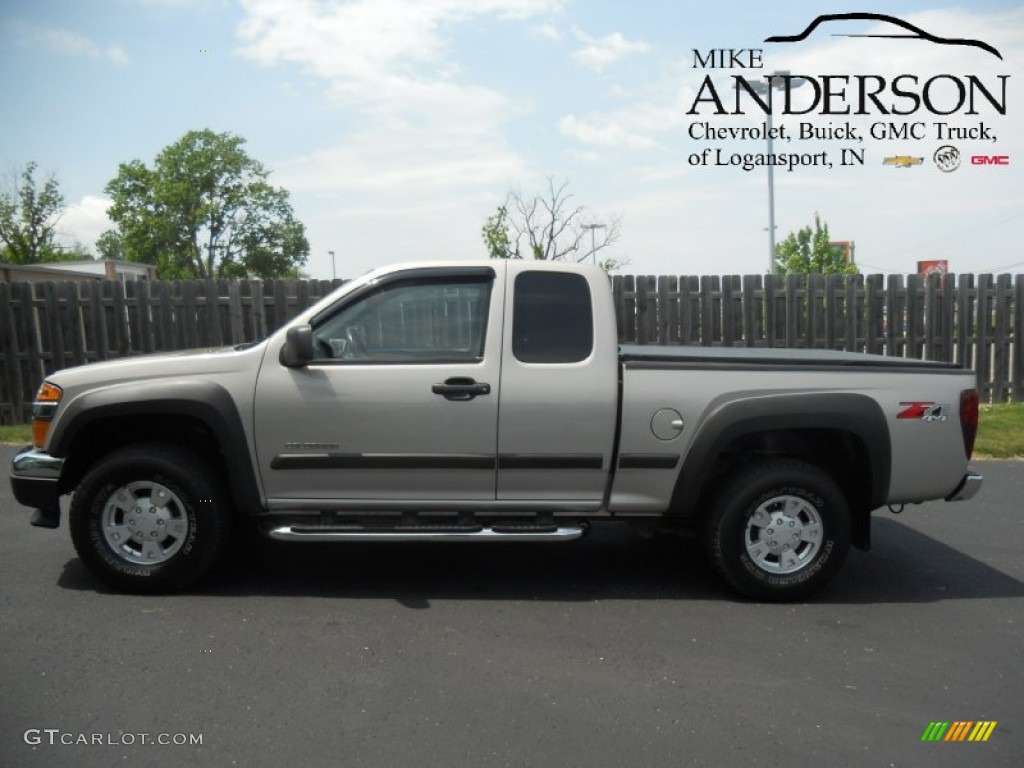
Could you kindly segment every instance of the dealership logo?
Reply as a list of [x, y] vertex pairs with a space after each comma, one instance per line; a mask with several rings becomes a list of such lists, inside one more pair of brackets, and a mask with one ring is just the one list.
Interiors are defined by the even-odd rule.
[[[707, 71], [686, 112], [687, 115], [743, 115], [753, 113], [792, 115], [893, 115], [902, 117], [923, 113], [946, 119], [956, 115], [983, 115], [987, 110], [1006, 116], [1010, 74], [960, 74], [942, 72], [925, 76], [906, 71], [886, 76], [872, 73], [830, 74], [791, 73], [785, 70], [765, 74], [764, 49], [744, 48], [694, 48], [692, 68], [704, 70], [733, 70], [724, 78]], [[840, 37], [860, 37], [923, 41], [945, 47], [979, 49], [1002, 60], [1002, 54], [989, 43], [976, 39], [939, 37], [894, 16], [875, 13], [820, 14], [799, 34], [768, 36], [765, 43], [797, 43], [806, 39], [824, 25], [831, 30], [843, 22], [870, 23], [863, 33], [835, 33]], [[940, 123], [938, 141], [951, 140], [958, 137], [941, 135], [947, 124]]]
[[920, 165], [924, 162], [924, 157], [915, 157], [907, 155], [899, 155], [883, 158], [883, 165], [888, 165], [900, 168], [908, 168], [916, 165]]
[[953, 742], [971, 741], [976, 742], [984, 742], [988, 740], [997, 725], [997, 721], [931, 721], [920, 738], [922, 742], [936, 742], [940, 741]]
[[961, 157], [959, 150], [951, 145], [943, 145], [936, 150], [933, 156], [933, 160], [940, 171], [947, 172], [955, 171], [959, 166]]
[[971, 165], [989, 165], [1006, 166], [1010, 164], [1010, 159], [1008, 155], [973, 155], [971, 158]]
[[962, 38], [945, 38], [930, 34], [910, 23], [891, 15], [872, 13], [841, 13], [819, 15], [802, 33], [795, 35], [777, 35], [766, 38], [764, 42], [799, 42], [804, 40], [821, 24], [832, 21], [848, 21], [852, 20], [885, 22], [900, 28], [903, 32], [897, 32], [870, 34], [835, 34], [835, 36], [854, 37], [908, 39], [922, 39], [939, 45], [956, 45], [977, 47], [990, 53], [1001, 59], [1003, 58], [997, 49], [989, 44], [979, 40]]

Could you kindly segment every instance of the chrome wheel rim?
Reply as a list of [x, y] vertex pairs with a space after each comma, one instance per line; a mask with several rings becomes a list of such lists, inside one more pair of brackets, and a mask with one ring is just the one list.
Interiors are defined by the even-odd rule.
[[782, 575], [796, 573], [812, 562], [822, 545], [823, 528], [820, 514], [814, 505], [800, 497], [789, 495], [779, 495], [760, 504], [749, 518], [746, 527], [744, 540], [747, 554], [758, 567], [767, 572]]
[[130, 563], [152, 565], [163, 563], [174, 557], [181, 549], [189, 534], [190, 524], [184, 503], [175, 493], [162, 484], [150, 481], [139, 481], [126, 484], [113, 492], [104, 505], [101, 517], [101, 526], [104, 539], [110, 548], [120, 557]]

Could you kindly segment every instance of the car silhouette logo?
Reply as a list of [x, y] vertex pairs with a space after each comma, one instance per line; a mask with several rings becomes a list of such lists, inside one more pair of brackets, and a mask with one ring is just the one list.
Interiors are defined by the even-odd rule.
[[930, 34], [910, 23], [890, 15], [874, 13], [844, 13], [819, 15], [802, 33], [795, 35], [777, 35], [765, 38], [764, 42], [799, 42], [804, 40], [821, 24], [832, 21], [847, 21], [854, 20], [884, 22], [892, 24], [906, 31], [902, 33], [852, 34], [835, 34], [834, 36], [880, 38], [898, 38], [921, 39], [941, 45], [953, 45], [977, 47], [1002, 59], [1000, 52], [989, 44], [979, 40], [960, 38], [944, 38]]

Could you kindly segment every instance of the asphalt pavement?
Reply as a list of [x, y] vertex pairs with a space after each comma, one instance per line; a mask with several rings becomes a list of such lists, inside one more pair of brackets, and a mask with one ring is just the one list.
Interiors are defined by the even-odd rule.
[[[599, 526], [580, 542], [556, 544], [289, 544], [248, 540], [212, 576], [187, 594], [157, 597], [123, 596], [104, 589], [77, 560], [66, 529], [32, 529], [28, 510], [14, 504], [6, 478], [13, 447], [0, 448], [0, 767], [71, 766], [435, 766], [446, 768], [497, 766], [677, 767], [686, 766], [1022, 766], [1024, 747], [1024, 462], [975, 462], [986, 484], [974, 501], [910, 506], [901, 516], [876, 512], [872, 553], [852, 552], [838, 578], [810, 602], [790, 605], [757, 604], [737, 598], [716, 578], [695, 541], [641, 540], [622, 525]], [[926, 728], [933, 722], [996, 721], [986, 742], [921, 742]]]

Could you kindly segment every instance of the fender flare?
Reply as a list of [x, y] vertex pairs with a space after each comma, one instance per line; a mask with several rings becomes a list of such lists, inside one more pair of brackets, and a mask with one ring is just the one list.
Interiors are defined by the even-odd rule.
[[129, 416], [180, 416], [193, 418], [203, 423], [217, 436], [227, 468], [227, 481], [237, 509], [242, 512], [263, 509], [260, 489], [248, 448], [248, 442], [237, 406], [228, 391], [218, 384], [193, 378], [179, 378], [148, 382], [128, 382], [85, 392], [71, 401], [56, 423], [49, 444], [49, 453], [57, 458], [67, 456], [76, 437], [87, 427], [105, 419]]
[[888, 493], [891, 470], [891, 444], [889, 430], [885, 415], [878, 403], [868, 396], [849, 393], [804, 393], [753, 397], [728, 403], [721, 407], [702, 423], [680, 470], [672, 500], [674, 515], [691, 516], [703, 492], [715, 461], [725, 448], [738, 439], [759, 433], [801, 430], [829, 430], [850, 433], [862, 442], [866, 450], [869, 473], [867, 494], [868, 506], [867, 512], [883, 505]]

